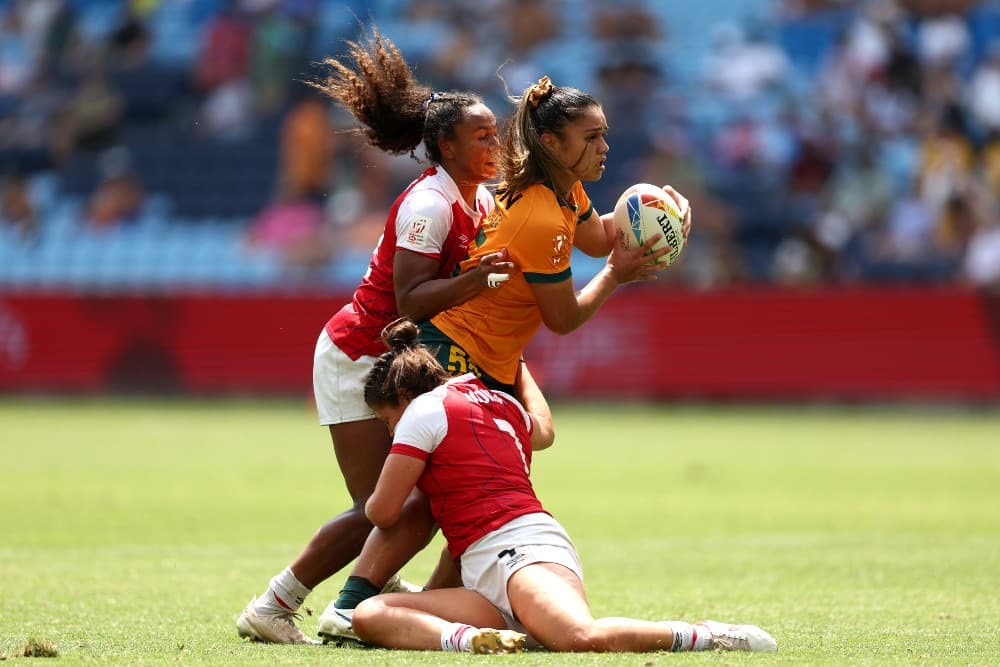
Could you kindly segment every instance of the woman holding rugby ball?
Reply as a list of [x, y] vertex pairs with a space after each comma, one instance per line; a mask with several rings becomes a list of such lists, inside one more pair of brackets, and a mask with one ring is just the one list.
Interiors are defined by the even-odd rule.
[[[618, 241], [612, 214], [597, 215], [581, 183], [601, 179], [609, 149], [606, 118], [598, 101], [581, 90], [553, 85], [547, 76], [523, 92], [498, 158], [502, 181], [496, 193], [496, 207], [484, 222], [461, 269], [470, 270], [486, 255], [505, 249], [516, 268], [502, 289], [485, 292], [420, 324], [422, 342], [438, 350], [438, 359], [451, 373], [473, 372], [489, 386], [511, 390], [524, 349], [541, 323], [557, 334], [567, 334], [587, 322], [618, 287], [628, 282], [652, 280], [664, 266], [655, 262], [671, 250], [667, 246], [651, 252], [660, 235], [629, 251]], [[604, 268], [579, 291], [574, 290], [570, 261], [573, 246], [594, 257], [608, 256]], [[667, 185], [663, 187], [678, 203], [684, 217], [684, 236], [690, 231], [691, 212], [686, 200]]]

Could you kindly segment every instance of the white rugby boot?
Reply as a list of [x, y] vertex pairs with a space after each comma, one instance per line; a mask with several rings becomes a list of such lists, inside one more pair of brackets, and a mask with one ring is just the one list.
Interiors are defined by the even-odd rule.
[[291, 612], [268, 614], [261, 614], [256, 611], [255, 606], [256, 599], [252, 598], [250, 602], [244, 609], [238, 618], [236, 624], [238, 636], [242, 638], [250, 638], [255, 641], [280, 644], [318, 644], [319, 642], [308, 637], [296, 626], [295, 621], [302, 619], [299, 614]]
[[335, 607], [335, 601], [331, 601], [327, 608], [318, 619], [317, 632], [324, 643], [349, 641], [356, 642], [362, 642], [353, 630], [352, 621], [354, 609], [339, 609]]
[[[340, 609], [335, 606], [337, 600], [333, 600], [318, 619], [318, 627], [317, 631], [324, 643], [348, 641], [357, 642], [362, 641], [353, 630], [352, 623], [353, 609]], [[398, 573], [392, 576], [381, 590], [381, 593], [416, 592], [423, 591], [422, 587], [406, 582]]]
[[713, 649], [732, 651], [770, 652], [777, 652], [777, 643], [771, 635], [759, 627], [752, 625], [729, 624], [707, 620], [695, 624], [699, 627], [706, 627], [712, 635], [711, 644]]
[[471, 652], [478, 654], [510, 654], [524, 651], [526, 639], [526, 634], [510, 630], [500, 630], [489, 628], [482, 628], [474, 631], [471, 641]]
[[398, 593], [403, 592], [412, 593], [424, 591], [423, 587], [406, 581], [397, 573], [391, 577], [382, 589], [380, 593]]

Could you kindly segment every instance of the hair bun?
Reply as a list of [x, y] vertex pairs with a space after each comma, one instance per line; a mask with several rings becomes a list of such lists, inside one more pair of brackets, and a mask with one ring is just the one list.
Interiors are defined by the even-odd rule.
[[383, 329], [381, 337], [389, 349], [397, 352], [415, 347], [419, 337], [419, 330], [415, 324], [409, 318], [400, 318], [389, 324]]
[[527, 93], [529, 103], [532, 109], [536, 109], [539, 105], [552, 91], [554, 87], [548, 75], [540, 78], [538, 82], [530, 87]]

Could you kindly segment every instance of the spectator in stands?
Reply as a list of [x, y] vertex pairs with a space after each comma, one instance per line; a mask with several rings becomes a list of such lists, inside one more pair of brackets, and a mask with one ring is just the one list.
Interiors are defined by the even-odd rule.
[[995, 199], [986, 200], [989, 207], [978, 219], [977, 224], [970, 237], [962, 259], [960, 276], [963, 281], [980, 288], [985, 288], [995, 292], [1000, 292], [1000, 207]]
[[869, 0], [864, 2], [862, 10], [848, 28], [844, 43], [845, 55], [847, 66], [857, 81], [863, 82], [870, 81], [879, 72], [884, 71], [890, 57], [893, 36], [904, 17], [895, 0]]
[[979, 229], [985, 228], [987, 219], [996, 210], [988, 194], [977, 179], [970, 179], [952, 191], [938, 217], [935, 233], [937, 242], [938, 254], [949, 270], [946, 275], [939, 276], [945, 279], [954, 277], [953, 269], [959, 265], [962, 256], [966, 255], [971, 241]]
[[251, 26], [247, 18], [240, 9], [238, 0], [228, 0], [225, 9], [212, 19], [205, 31], [205, 37], [194, 67], [194, 79], [197, 89], [205, 93], [209, 93], [227, 83], [244, 79], [248, 76], [252, 38]]
[[[852, 242], [880, 225], [891, 206], [895, 195], [892, 182], [876, 160], [874, 141], [862, 140], [837, 162], [833, 175], [822, 192], [823, 210], [817, 217], [825, 223], [814, 226], [814, 241], [826, 251], [826, 256], [835, 258], [844, 253]], [[827, 277], [835, 277], [836, 267], [831, 265], [826, 273]]]
[[36, 3], [49, 5], [51, 11], [47, 18], [42, 39], [43, 50], [41, 66], [47, 70], [58, 73], [65, 69], [79, 48], [81, 39], [78, 29], [76, 12], [69, 0], [53, 0], [48, 3]]
[[331, 187], [333, 160], [337, 143], [329, 118], [329, 106], [305, 84], [297, 88], [299, 99], [284, 118], [279, 136], [280, 148], [276, 194], [274, 200], [256, 216], [248, 230], [246, 241], [249, 250], [275, 253], [286, 268], [296, 271], [304, 270], [307, 275], [321, 270], [327, 266], [335, 255], [338, 243], [336, 230], [325, 206]]
[[1000, 199], [1000, 126], [989, 133], [979, 151], [979, 166], [984, 183], [995, 199]]
[[115, 133], [123, 118], [125, 105], [122, 97], [109, 81], [104, 65], [99, 59], [95, 58], [86, 63], [80, 84], [63, 109], [58, 120], [61, 133], [61, 154], [79, 150], [103, 149], [114, 145]]
[[746, 34], [743, 28], [735, 23], [718, 27], [712, 37], [712, 50], [703, 66], [702, 79], [708, 90], [734, 103], [747, 102], [766, 91], [780, 87], [788, 79], [789, 63], [783, 51], [775, 44], [768, 41], [759, 30]]
[[311, 271], [322, 269], [331, 259], [335, 250], [336, 240], [324, 217], [324, 210], [315, 202], [300, 200], [278, 200], [269, 205], [254, 218], [246, 237], [247, 248], [253, 251], [262, 251], [275, 254], [287, 268]]
[[247, 78], [228, 80], [214, 89], [205, 100], [199, 112], [199, 134], [237, 143], [249, 140], [257, 124], [252, 88]]
[[942, 210], [956, 191], [965, 187], [971, 177], [975, 155], [965, 124], [962, 109], [955, 105], [950, 105], [941, 112], [936, 114], [929, 112], [929, 118], [926, 122], [933, 126], [923, 141], [919, 176], [922, 196], [937, 210]]
[[283, 120], [280, 135], [280, 146], [278, 184], [279, 198], [285, 200], [306, 200], [318, 203], [324, 200], [329, 191], [337, 145], [337, 141], [330, 118], [330, 106], [309, 86], [299, 83], [296, 89], [297, 98]]
[[23, 95], [11, 100], [5, 113], [0, 113], [0, 164], [11, 165], [24, 172], [28, 173], [50, 168], [60, 163], [63, 156], [63, 135], [57, 122], [65, 100], [43, 71], [39, 71], [28, 85]]
[[920, 193], [919, 181], [915, 177], [909, 190], [896, 200], [890, 209], [883, 224], [866, 234], [862, 257], [863, 269], [866, 277], [876, 280], [897, 282], [901, 281], [924, 280], [938, 272], [938, 251], [935, 227], [935, 209]]
[[124, 122], [134, 121], [139, 122], [158, 120], [168, 115], [181, 93], [181, 77], [173, 71], [160, 65], [152, 59], [151, 46], [152, 36], [148, 28], [134, 11], [129, 11], [111, 34], [108, 41], [109, 69], [109, 78], [114, 87], [121, 95], [124, 107]]
[[144, 187], [132, 168], [131, 158], [126, 148], [118, 146], [104, 152], [99, 161], [99, 167], [102, 179], [88, 200], [86, 215], [92, 226], [98, 230], [136, 222], [140, 216], [145, 199]]
[[917, 30], [917, 47], [919, 56], [926, 66], [936, 68], [953, 68], [966, 56], [971, 45], [971, 38], [967, 24], [960, 16], [946, 12], [941, 14], [922, 17]]
[[17, 237], [23, 241], [29, 242], [36, 241], [39, 233], [38, 222], [35, 213], [35, 209], [30, 196], [27, 178], [21, 173], [16, 170], [8, 170], [0, 181], [0, 226], [12, 229]]
[[972, 75], [966, 90], [969, 109], [972, 116], [978, 124], [981, 130], [988, 133], [1000, 132], [1000, 40], [992, 43], [986, 57], [976, 68]]
[[296, 73], [301, 70], [299, 57], [305, 40], [302, 27], [281, 11], [277, 0], [269, 0], [262, 4], [254, 18], [250, 55], [249, 77], [258, 111], [264, 114], [273, 113], [285, 104]]
[[10, 3], [5, 7], [0, 9], [0, 96], [15, 97], [24, 91], [35, 72], [36, 60], [31, 43], [23, 22], [19, 5], [15, 3]]

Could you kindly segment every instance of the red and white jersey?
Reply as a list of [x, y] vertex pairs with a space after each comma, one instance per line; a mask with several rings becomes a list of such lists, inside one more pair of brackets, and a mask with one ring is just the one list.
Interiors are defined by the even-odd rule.
[[468, 247], [485, 216], [493, 210], [494, 198], [484, 186], [479, 184], [476, 195], [476, 210], [472, 210], [461, 196], [457, 185], [443, 168], [432, 166], [427, 169], [398, 196], [389, 212], [383, 233], [372, 255], [368, 268], [350, 303], [346, 305], [327, 322], [326, 330], [337, 347], [354, 360], [363, 355], [377, 356], [387, 350], [379, 338], [383, 328], [398, 317], [393, 280], [393, 266], [396, 250], [402, 248], [440, 260], [437, 278], [450, 278], [457, 264], [468, 256]]
[[408, 405], [396, 426], [391, 452], [410, 456], [426, 461], [426, 467], [416, 485], [429, 499], [433, 515], [447, 541], [450, 554], [456, 561], [473, 542], [520, 516], [545, 511], [534, 492], [529, 477], [531, 458], [531, 419], [517, 400], [506, 393], [490, 390], [470, 373], [451, 380], [431, 391], [417, 397]]

